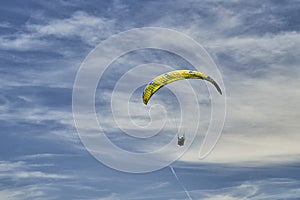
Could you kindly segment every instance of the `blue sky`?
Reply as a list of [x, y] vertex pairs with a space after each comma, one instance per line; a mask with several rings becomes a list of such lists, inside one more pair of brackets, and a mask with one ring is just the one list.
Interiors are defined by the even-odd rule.
[[[181, 185], [186, 188], [192, 199], [216, 200], [225, 200], [300, 199], [299, 129], [300, 81], [300, 33], [300, 1], [294, 1], [206, 1], [88, 1], [90, 2], [57, 0], [55, 1], [3, 1], [0, 10], [0, 64], [1, 68], [0, 117], [0, 199], [78, 199], [101, 200], [134, 199], [188, 199]], [[153, 172], [137, 174], [125, 173], [109, 168], [94, 158], [86, 149], [80, 140], [73, 120], [72, 105], [72, 91], [77, 73], [83, 61], [98, 44], [115, 34], [134, 28], [159, 27], [176, 30], [191, 37], [205, 48], [218, 67], [226, 90], [227, 108], [226, 118], [221, 137], [212, 152], [203, 160], [194, 159], [200, 147], [197, 142], [177, 161], [171, 164], [180, 180], [178, 182], [168, 167]], [[141, 139], [128, 136], [114, 123], [110, 103], [114, 87], [122, 74], [136, 66], [143, 70], [143, 64], [159, 63], [177, 68], [184, 66], [192, 66], [186, 60], [168, 52], [147, 49], [126, 54], [114, 61], [99, 82], [96, 93], [96, 112], [106, 134], [115, 144], [129, 151], [140, 152], [149, 151], [164, 145], [174, 136], [174, 128], [170, 121], [158, 134], [148, 139]], [[196, 87], [200, 98], [201, 116], [200, 126], [202, 130], [208, 129], [211, 102], [205, 85], [191, 80], [190, 85]], [[177, 106], [171, 86], [161, 91], [152, 101], [163, 105], [177, 121], [180, 113], [173, 110]], [[139, 101], [142, 85], [132, 94], [129, 105], [137, 123], [143, 125], [149, 121], [140, 113], [148, 107], [138, 107], [143, 101]], [[167, 117], [157, 108], [152, 114], [161, 117]], [[117, 90], [116, 94], [122, 101], [126, 93]], [[140, 75], [133, 80], [145, 80], [145, 84], [150, 80]], [[147, 67], [147, 72], [152, 76], [158, 72]], [[139, 132], [130, 126], [125, 127], [134, 133]], [[120, 123], [127, 124], [126, 118], [121, 118]], [[159, 126], [161, 118], [154, 122]], [[180, 84], [175, 85], [180, 92]]]

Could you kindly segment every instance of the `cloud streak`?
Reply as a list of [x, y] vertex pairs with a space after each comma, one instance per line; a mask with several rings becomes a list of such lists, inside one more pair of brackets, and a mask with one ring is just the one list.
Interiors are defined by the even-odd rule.
[[38, 166], [40, 165], [32, 165], [22, 161], [14, 162], [5, 161], [1, 161], [0, 164], [0, 179], [10, 179], [14, 180], [23, 179], [65, 179], [70, 178], [69, 176], [65, 175], [52, 173], [48, 173], [36, 170], [36, 168], [40, 167], [44, 167], [44, 165]]
[[[103, 17], [99, 17], [88, 14], [82, 11], [74, 12], [69, 18], [59, 19], [48, 19], [40, 23], [27, 23], [24, 28], [26, 30], [22, 33], [18, 33], [6, 35], [1, 35], [0, 39], [1, 43], [0, 45], [0, 49], [7, 50], [16, 50], [20, 51], [37, 50], [41, 50], [45, 51], [46, 49], [49, 51], [55, 50], [59, 43], [55, 42], [54, 38], [61, 39], [69, 38], [69, 40], [80, 41], [93, 46], [97, 44], [102, 40], [109, 36], [115, 32], [115, 23], [113, 19], [107, 19]], [[8, 25], [8, 23], [2, 23], [2, 26]], [[44, 18], [40, 16], [39, 18]]]
[[276, 199], [282, 199], [280, 198], [289, 199], [295, 199], [299, 198], [300, 194], [300, 190], [298, 189], [299, 183], [298, 181], [290, 179], [267, 179], [263, 180], [255, 181], [250, 181], [242, 183], [242, 184], [231, 187], [216, 190], [206, 191], [199, 192], [205, 195], [202, 199], [206, 200], [210, 200], [214, 199], [219, 200], [236, 200], [240, 199], [247, 200]]

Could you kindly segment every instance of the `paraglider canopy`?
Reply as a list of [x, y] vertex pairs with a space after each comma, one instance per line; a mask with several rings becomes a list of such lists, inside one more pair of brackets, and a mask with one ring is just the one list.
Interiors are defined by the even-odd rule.
[[209, 76], [203, 73], [198, 71], [188, 70], [174, 70], [176, 71], [171, 71], [160, 75], [156, 77], [146, 85], [146, 86], [143, 93], [143, 101], [146, 106], [148, 102], [153, 94], [154, 94], [162, 87], [172, 82], [184, 79], [202, 79], [211, 82], [216, 88], [219, 93], [222, 94], [222, 92], [218, 84]]

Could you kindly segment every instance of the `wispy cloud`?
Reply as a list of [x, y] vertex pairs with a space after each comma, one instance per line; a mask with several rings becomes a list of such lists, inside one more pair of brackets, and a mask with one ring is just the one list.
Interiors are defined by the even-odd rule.
[[34, 36], [35, 35], [27, 34], [21, 34], [19, 35], [14, 35], [16, 36], [12, 38], [11, 36], [3, 36], [0, 38], [0, 42], [1, 42], [0, 48], [6, 50], [18, 50], [23, 51], [37, 49], [41, 49], [46, 47], [48, 43], [45, 41]]
[[[66, 170], [62, 173], [58, 173], [57, 169], [62, 166], [62, 162], [55, 161], [55, 158], [62, 159], [60, 158], [70, 159], [67, 157], [48, 154], [25, 156], [26, 161], [0, 161], [0, 188], [1, 186], [0, 198], [16, 200], [35, 199], [55, 199], [59, 198], [63, 192], [67, 196], [73, 199], [75, 198], [94, 199], [95, 196], [99, 197], [106, 196], [111, 192], [104, 186], [101, 188], [94, 186], [98, 182], [111, 182], [112, 178], [94, 177], [86, 177], [85, 171], [80, 175], [80, 173], [72, 171]], [[51, 163], [50, 165], [45, 164], [44, 159]], [[72, 167], [73, 169], [78, 167], [77, 165]], [[44, 162], [40, 162], [42, 158]]]
[[[32, 165], [22, 161], [14, 162], [5, 161], [1, 161], [0, 164], [0, 179], [7, 178], [14, 180], [19, 179], [65, 179], [70, 178], [69, 176], [61, 174], [49, 173], [43, 172], [35, 169], [39, 167], [38, 165]], [[44, 165], [39, 166], [44, 167]]]
[[[226, 59], [225, 55], [233, 61], [233, 69], [237, 69], [237, 72], [243, 73], [248, 72], [248, 70], [256, 70], [260, 69], [262, 72], [269, 73], [273, 75], [274, 71], [269, 70], [276, 65], [282, 64], [290, 66], [292, 64], [299, 62], [297, 55], [298, 50], [299, 52], [300, 34], [297, 32], [291, 31], [293, 32], [288, 32], [276, 34], [270, 34], [259, 37], [258, 36], [248, 37], [235, 37], [211, 41], [211, 42], [208, 46], [215, 55], [216, 59]], [[286, 71], [288, 68], [282, 66], [281, 68]], [[242, 68], [246, 71], [241, 71]]]
[[[204, 197], [201, 199], [210, 200], [214, 199], [221, 200], [236, 200], [240, 199], [247, 200], [276, 199], [296, 199], [300, 197], [299, 182], [295, 180], [289, 179], [282, 179], [268, 179], [256, 181], [248, 181], [236, 186], [224, 188], [216, 190], [199, 191]], [[198, 193], [195, 190], [194, 194]]]
[[[113, 19], [107, 19], [103, 17], [94, 16], [86, 13], [83, 11], [79, 11], [72, 14], [69, 18], [59, 19], [46, 19], [41, 23], [27, 23], [24, 28], [25, 31], [22, 33], [18, 33], [6, 35], [1, 35], [0, 40], [1, 41], [0, 48], [6, 50], [17, 50], [21, 51], [34, 50], [50, 50], [56, 46], [57, 48], [58, 43], [56, 43], [54, 38], [56, 38], [72, 40], [72, 39], [81, 41], [89, 45], [96, 45], [102, 40], [109, 36], [115, 32], [115, 23]], [[4, 25], [8, 25], [8, 23], [2, 23], [4, 27]]]
[[60, 38], [77, 38], [82, 41], [88, 43], [86, 44], [94, 45], [98, 43], [103, 39], [104, 39], [114, 33], [114, 23], [115, 23], [113, 19], [108, 19], [101, 17], [94, 16], [86, 13], [82, 11], [76, 11], [70, 18], [62, 19], [54, 19], [49, 21], [44, 24], [29, 24], [26, 26], [28, 30], [34, 33], [38, 36], [44, 37], [47, 36], [52, 36]]
[[0, 27], [3, 28], [11, 28], [12, 26], [10, 23], [6, 22], [0, 22]]
[[17, 200], [32, 199], [45, 199], [49, 200], [52, 199], [56, 199], [53, 197], [49, 197], [45, 192], [44, 193], [45, 189], [50, 190], [50, 188], [37, 185], [29, 185], [31, 186], [26, 186], [18, 188], [5, 189], [1, 189], [0, 194], [0, 198], [3, 199]]

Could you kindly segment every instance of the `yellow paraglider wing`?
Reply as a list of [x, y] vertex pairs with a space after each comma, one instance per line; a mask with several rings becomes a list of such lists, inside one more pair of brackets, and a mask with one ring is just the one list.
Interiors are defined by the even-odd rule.
[[172, 82], [184, 79], [201, 79], [206, 80], [212, 83], [216, 88], [221, 95], [223, 93], [222, 92], [220, 88], [216, 82], [210, 77], [202, 72], [190, 70], [174, 70], [176, 71], [171, 71], [160, 75], [154, 78], [152, 81], [148, 83], [144, 90], [143, 95], [143, 101], [146, 106], [148, 102], [153, 94], [159, 90], [162, 87]]

